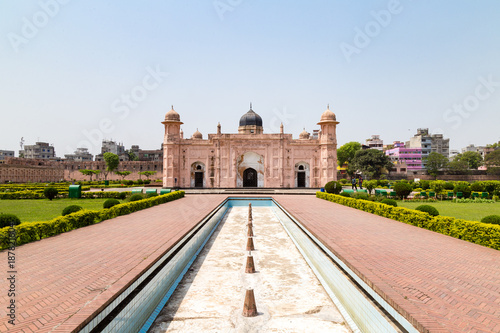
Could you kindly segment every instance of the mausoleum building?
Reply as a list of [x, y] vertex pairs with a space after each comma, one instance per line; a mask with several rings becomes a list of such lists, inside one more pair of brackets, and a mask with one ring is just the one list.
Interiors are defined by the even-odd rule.
[[338, 123], [335, 114], [328, 109], [322, 114], [318, 123], [321, 129], [317, 138], [313, 138], [304, 130], [297, 139], [293, 139], [292, 134], [286, 134], [281, 123], [280, 133], [264, 133], [262, 118], [251, 109], [241, 117], [239, 122], [238, 133], [222, 133], [219, 122], [216, 134], [210, 134], [205, 138], [198, 130], [189, 138], [184, 138], [180, 116], [173, 108], [166, 113], [163, 123], [165, 128], [163, 147], [163, 187], [200, 188], [234, 188], [247, 187], [270, 188], [321, 187], [328, 181], [337, 179], [337, 152], [336, 127]]

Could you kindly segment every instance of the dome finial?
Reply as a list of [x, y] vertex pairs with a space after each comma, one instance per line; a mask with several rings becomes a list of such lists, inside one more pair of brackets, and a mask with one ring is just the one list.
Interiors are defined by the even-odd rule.
[[174, 108], [172, 104], [171, 107], [172, 111]]
[[329, 102], [327, 105], [327, 109], [329, 110]]
[[250, 102], [250, 110], [252, 110], [252, 102]]

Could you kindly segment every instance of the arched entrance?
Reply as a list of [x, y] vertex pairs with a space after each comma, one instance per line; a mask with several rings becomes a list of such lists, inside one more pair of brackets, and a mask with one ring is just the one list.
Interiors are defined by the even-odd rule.
[[306, 174], [304, 168], [304, 166], [300, 165], [298, 169], [300, 170], [297, 173], [297, 187], [306, 187]]
[[257, 172], [255, 169], [251, 168], [248, 168], [244, 170], [243, 175], [243, 187], [257, 187]]
[[206, 187], [204, 173], [205, 175], [205, 165], [201, 162], [196, 162], [191, 165], [191, 187], [197, 188], [201, 188]]

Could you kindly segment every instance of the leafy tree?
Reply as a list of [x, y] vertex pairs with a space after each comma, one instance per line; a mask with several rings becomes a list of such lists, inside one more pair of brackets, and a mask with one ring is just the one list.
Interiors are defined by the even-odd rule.
[[130, 161], [138, 161], [139, 159], [137, 155], [131, 150], [128, 150], [124, 152], [127, 154]]
[[351, 173], [361, 172], [370, 178], [370, 179], [379, 178], [384, 171], [385, 170], [391, 170], [392, 164], [387, 156], [381, 151], [374, 149], [369, 149], [365, 150], [357, 150], [348, 168]]
[[132, 173], [133, 172], [127, 171], [115, 171], [115, 175], [116, 174], [122, 177], [122, 180], [126, 179], [124, 178], [126, 177]]
[[356, 152], [361, 149], [361, 144], [357, 142], [349, 142], [340, 147], [337, 151], [337, 161], [339, 166], [341, 166], [345, 164], [346, 163], [350, 163], [354, 157]]
[[105, 180], [107, 180], [107, 175], [115, 170], [116, 170], [119, 164], [119, 156], [113, 153], [107, 152], [103, 155], [104, 160], [106, 164], [106, 169], [104, 173], [105, 177]]
[[431, 152], [428, 156], [426, 160], [427, 166], [426, 166], [428, 174], [429, 174], [436, 178], [438, 174], [438, 171], [443, 168], [448, 164], [448, 159], [444, 156], [443, 155], [436, 152]]
[[86, 176], [90, 176], [90, 181], [92, 181], [92, 176], [95, 175], [97, 176], [100, 172], [100, 170], [83, 169], [81, 170], [79, 170], [82, 174]]
[[495, 148], [495, 149], [500, 147], [500, 140], [498, 143], [490, 144], [487, 145], [487, 147]]
[[477, 152], [468, 151], [461, 154], [459, 154], [455, 157], [454, 161], [459, 161], [467, 163], [468, 168], [477, 170], [480, 165], [481, 167], [483, 160], [481, 154]]
[[486, 165], [488, 168], [493, 167], [500, 167], [500, 149], [497, 149], [492, 152], [486, 155], [484, 160]]
[[449, 174], [467, 174], [469, 169], [469, 166], [467, 162], [463, 160], [459, 160], [455, 159], [454, 160], [448, 163], [446, 167]]
[[137, 173], [140, 175], [144, 175], [148, 178], [147, 179], [149, 179], [149, 177], [155, 174], [157, 172], [155, 171], [144, 171]]

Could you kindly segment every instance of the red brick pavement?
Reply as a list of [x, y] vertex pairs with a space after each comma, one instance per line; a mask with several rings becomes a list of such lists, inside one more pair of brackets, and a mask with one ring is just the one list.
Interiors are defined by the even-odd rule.
[[0, 332], [71, 332], [96, 311], [101, 308], [116, 294], [127, 287], [134, 278], [143, 272], [226, 197], [219, 195], [190, 195], [181, 199], [66, 233], [37, 242], [21, 246], [16, 249], [17, 278], [16, 285], [16, 326], [8, 325], [6, 307], [9, 302], [7, 274], [7, 252], [3, 250], [0, 263], [4, 267], [0, 282]]
[[395, 221], [343, 206], [310, 196], [276, 196], [275, 199], [348, 265], [355, 272], [422, 332], [500, 332], [500, 251], [491, 249]]

